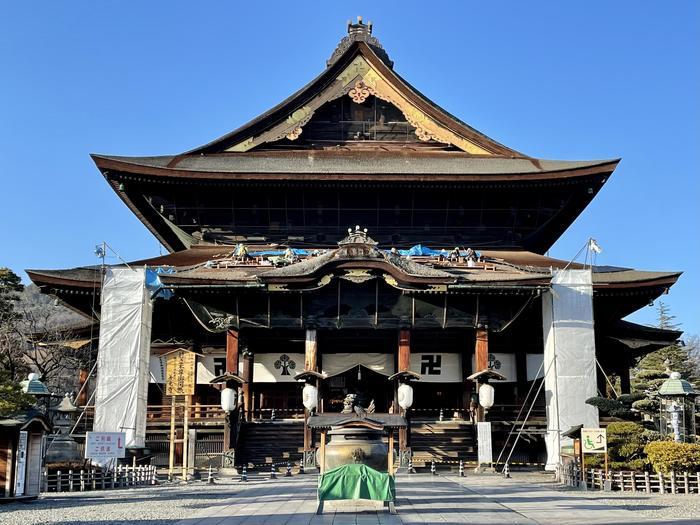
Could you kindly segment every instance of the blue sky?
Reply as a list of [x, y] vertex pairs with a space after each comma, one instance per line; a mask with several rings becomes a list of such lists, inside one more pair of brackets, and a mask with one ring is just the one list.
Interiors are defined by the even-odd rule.
[[[5, 2], [0, 20], [0, 219], [4, 227], [0, 264], [14, 269], [71, 267], [95, 263], [93, 245], [105, 239], [127, 260], [159, 254], [159, 244], [111, 191], [87, 155], [92, 152], [127, 155], [174, 154], [210, 141], [271, 107], [317, 75], [345, 31], [345, 21], [358, 15], [374, 22], [375, 33], [394, 60], [396, 70], [430, 98], [486, 134], [531, 156], [559, 159], [623, 158], [622, 163], [598, 196], [553, 248], [550, 255], [570, 260], [591, 235], [604, 249], [597, 263], [657, 270], [685, 270], [685, 274], [664, 300], [688, 333], [700, 334], [700, 179], [697, 160], [700, 143], [700, 1], [616, 1], [558, 2], [489, 1], [375, 2], [360, 6], [355, 2], [170, 2]], [[649, 306], [632, 317], [637, 322], [654, 323], [656, 313]]]

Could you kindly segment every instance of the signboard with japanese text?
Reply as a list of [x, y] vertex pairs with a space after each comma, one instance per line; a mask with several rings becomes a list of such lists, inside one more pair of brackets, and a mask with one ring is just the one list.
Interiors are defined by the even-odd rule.
[[171, 353], [167, 355], [166, 370], [166, 395], [170, 396], [183, 395], [193, 395], [195, 388], [195, 370], [197, 354], [186, 350], [179, 350]]
[[85, 446], [85, 457], [92, 459], [100, 459], [125, 458], [125, 440], [126, 434], [123, 432], [87, 432]]
[[20, 496], [24, 495], [25, 489], [26, 467], [27, 453], [28, 435], [28, 431], [19, 431], [19, 439], [17, 447], [17, 460], [16, 467], [15, 490], [15, 495]]
[[596, 453], [600, 453], [602, 454], [607, 452], [607, 443], [606, 428], [583, 428], [581, 431], [581, 448], [583, 453], [587, 454]]

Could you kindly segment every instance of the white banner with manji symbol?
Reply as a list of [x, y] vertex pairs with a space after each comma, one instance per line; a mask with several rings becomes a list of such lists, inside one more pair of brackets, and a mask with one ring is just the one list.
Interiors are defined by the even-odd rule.
[[462, 356], [458, 353], [411, 353], [410, 364], [410, 370], [418, 372], [421, 376], [420, 382], [462, 382]]
[[280, 352], [278, 353], [256, 353], [254, 357], [253, 378], [253, 383], [286, 382], [295, 382], [294, 376], [304, 370], [304, 353], [290, 353]]

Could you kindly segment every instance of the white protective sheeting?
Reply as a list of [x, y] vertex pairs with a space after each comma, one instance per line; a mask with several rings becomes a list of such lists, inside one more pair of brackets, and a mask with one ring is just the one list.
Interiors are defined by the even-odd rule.
[[99, 348], [97, 362], [97, 388], [95, 402], [95, 417], [93, 430], [104, 432], [126, 432], [126, 447], [144, 447], [145, 441], [152, 307], [149, 291], [146, 287], [145, 268], [107, 268], [102, 288]]
[[411, 353], [410, 358], [410, 370], [417, 372], [421, 375], [420, 383], [435, 383], [462, 382], [462, 355], [458, 353]]
[[377, 353], [329, 353], [323, 355], [322, 362], [323, 374], [329, 377], [345, 372], [359, 365], [361, 365], [373, 371], [386, 376], [392, 375], [395, 371], [393, 354]]
[[594, 333], [592, 275], [591, 270], [561, 270], [554, 272], [551, 283], [551, 290], [543, 295], [543, 322], [545, 389], [547, 416], [547, 459], [546, 470], [554, 470], [561, 461], [561, 447], [571, 445], [571, 439], [561, 437], [561, 433], [573, 426], [582, 424], [586, 427], [596, 428], [599, 423], [597, 408], [586, 404], [585, 400], [596, 395], [595, 337]]

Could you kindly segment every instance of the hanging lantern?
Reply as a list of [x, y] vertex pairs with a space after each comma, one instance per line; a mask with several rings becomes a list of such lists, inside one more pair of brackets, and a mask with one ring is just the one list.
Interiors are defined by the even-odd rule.
[[494, 388], [489, 384], [482, 384], [479, 388], [478, 394], [479, 400], [479, 405], [488, 410], [493, 406], [494, 402]]
[[229, 412], [235, 410], [237, 406], [237, 393], [235, 389], [229, 388], [224, 388], [221, 392], [221, 407], [225, 412]]
[[302, 393], [302, 401], [305, 408], [309, 411], [313, 411], [317, 407], [318, 401], [318, 391], [316, 387], [308, 383], [304, 387]]
[[413, 403], [413, 389], [410, 385], [406, 383], [402, 383], [398, 388], [398, 403], [401, 408], [405, 410], [409, 409]]

